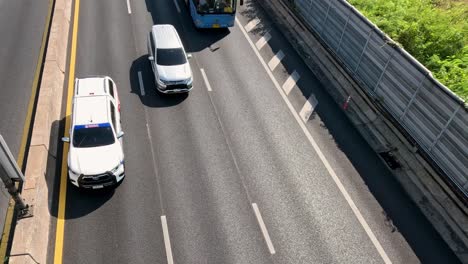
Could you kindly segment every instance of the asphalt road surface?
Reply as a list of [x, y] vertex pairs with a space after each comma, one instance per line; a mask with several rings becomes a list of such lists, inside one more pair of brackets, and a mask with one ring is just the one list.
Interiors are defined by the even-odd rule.
[[45, 29], [46, 18], [48, 9], [49, 0], [0, 0], [0, 94], [0, 133], [4, 138], [13, 154], [16, 157], [19, 151], [28, 104], [31, 96], [33, 79], [36, 70], [43, 33]]
[[[63, 263], [167, 263], [170, 258], [176, 263], [380, 263], [386, 260], [395, 263], [454, 263], [456, 259], [393, 178], [387, 168], [359, 135], [261, 9], [249, 2], [238, 10], [238, 24], [229, 30], [199, 31], [194, 29], [183, 2], [178, 0], [81, 0], [80, 6], [76, 76], [109, 75], [116, 81], [121, 98], [126, 160], [126, 179], [113, 191], [93, 193], [78, 191], [69, 185], [67, 192]], [[178, 30], [188, 51], [194, 55], [190, 62], [194, 75], [194, 89], [189, 95], [161, 96], [157, 94], [146, 51], [146, 38], [152, 24], [172, 23]], [[301, 77], [288, 93], [279, 90], [294, 71]], [[307, 97], [314, 111], [305, 124], [301, 119]], [[267, 31], [271, 37], [264, 46], [258, 41]], [[254, 27], [246, 25], [254, 18], [259, 18], [260, 23]], [[278, 65], [270, 58], [279, 53]]]
[[[38, 60], [41, 42], [45, 26], [49, 0], [0, 0], [0, 133], [6, 142], [15, 158], [17, 158], [20, 150], [22, 137], [26, 119], [28, 112], [28, 104], [32, 95], [32, 86]], [[5, 221], [12, 221], [5, 218], [9, 200], [9, 195], [4, 187], [3, 183], [0, 183], [1, 187], [0, 208], [0, 230], [4, 230]]]

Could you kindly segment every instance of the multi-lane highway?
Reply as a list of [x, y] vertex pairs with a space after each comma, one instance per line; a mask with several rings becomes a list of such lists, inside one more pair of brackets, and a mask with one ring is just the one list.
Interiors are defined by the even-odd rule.
[[17, 0], [13, 1], [7, 0], [0, 0], [0, 91], [0, 133], [5, 139], [15, 157], [16, 157], [19, 151], [26, 117], [28, 113], [28, 104], [31, 98], [32, 87], [36, 72], [43, 34], [46, 29], [46, 21], [49, 5], [49, 0]]
[[[250, 1], [239, 9], [235, 27], [228, 30], [214, 31], [196, 31], [181, 0], [75, 0], [79, 8], [74, 22], [78, 23], [76, 61], [74, 76], [109, 75], [117, 83], [121, 99], [126, 161], [126, 179], [113, 191], [93, 193], [79, 191], [68, 185], [66, 203], [64, 235], [57, 238], [54, 248], [63, 249], [63, 255], [55, 253], [63, 263], [187, 263], [378, 263], [456, 262], [453, 255], [392, 177], [390, 172], [364, 141], [265, 14]], [[189, 95], [161, 96], [155, 93], [155, 84], [147, 58], [146, 39], [152, 24], [172, 23], [179, 32], [187, 50], [194, 55], [190, 62], [194, 76], [194, 89]], [[304, 105], [316, 111], [305, 120]], [[260, 23], [249, 23], [256, 17]]]
[[[39, 65], [41, 48], [46, 30], [46, 21], [50, 0], [0, 0], [0, 135], [4, 138], [17, 161], [22, 167], [26, 145], [26, 141], [31, 119], [33, 115], [33, 107], [35, 91], [38, 87], [40, 69]], [[0, 258], [4, 256], [13, 216], [11, 209], [7, 214], [9, 199], [3, 184], [1, 184], [0, 213], [0, 230], [2, 230], [2, 242], [0, 246]]]

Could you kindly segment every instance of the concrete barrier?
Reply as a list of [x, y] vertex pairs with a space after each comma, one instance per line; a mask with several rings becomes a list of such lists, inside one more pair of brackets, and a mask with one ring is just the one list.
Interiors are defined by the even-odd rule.
[[372, 100], [360, 87], [359, 83], [355, 81], [313, 33], [284, 1], [257, 0], [257, 2], [266, 9], [280, 29], [308, 66], [338, 104], [342, 106], [351, 95], [351, 100], [347, 105], [345, 113], [373, 149], [378, 153], [390, 153], [396, 161], [400, 162], [401, 168], [392, 172], [413, 200], [462, 262], [468, 263], [468, 210], [437, 173], [401, 131], [394, 124], [386, 111]]
[[34, 217], [19, 220], [16, 226], [11, 250], [9, 258], [9, 263], [47, 263], [49, 232], [52, 221], [51, 211], [52, 205], [53, 182], [56, 175], [57, 141], [59, 137], [59, 122], [61, 118], [62, 101], [64, 88], [64, 81], [66, 66], [72, 0], [55, 0], [55, 4], [43, 71], [29, 151], [22, 194], [27, 203], [34, 206]]
[[2, 231], [4, 229], [4, 225], [6, 218], [8, 208], [10, 205], [10, 196], [6, 189], [4, 188], [0, 188], [0, 227]]

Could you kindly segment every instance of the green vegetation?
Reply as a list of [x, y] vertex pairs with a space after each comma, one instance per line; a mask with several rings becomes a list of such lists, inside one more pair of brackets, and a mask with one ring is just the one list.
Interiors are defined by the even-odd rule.
[[468, 102], [468, 0], [348, 0], [354, 6], [383, 31], [402, 46], [419, 61], [429, 69], [437, 79], [463, 99]]

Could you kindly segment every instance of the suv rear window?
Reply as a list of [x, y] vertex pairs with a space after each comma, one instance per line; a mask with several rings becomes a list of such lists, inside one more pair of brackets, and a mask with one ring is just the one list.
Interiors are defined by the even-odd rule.
[[113, 144], [115, 141], [112, 129], [110, 123], [105, 123], [101, 124], [79, 125], [74, 127], [73, 134], [73, 143], [74, 147], [79, 148], [83, 148], [96, 147], [108, 145]]
[[157, 62], [156, 62], [158, 65], [167, 66], [179, 65], [187, 63], [186, 58], [184, 52], [182, 48], [172, 48], [170, 49], [157, 49]]

